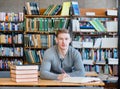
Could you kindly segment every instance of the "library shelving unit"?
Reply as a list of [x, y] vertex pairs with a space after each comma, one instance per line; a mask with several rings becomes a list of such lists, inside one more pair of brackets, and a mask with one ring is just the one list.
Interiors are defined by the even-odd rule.
[[[100, 74], [106, 74], [111, 76], [112, 75], [116, 76], [118, 72], [118, 53], [117, 55], [118, 49], [117, 51], [118, 45], [117, 47], [118, 40], [117, 29], [118, 31], [117, 24], [117, 16], [108, 15], [107, 11], [112, 9], [105, 9], [101, 8], [95, 9], [91, 9], [85, 8], [87, 9], [80, 8], [80, 16], [73, 16], [73, 19], [72, 24], [73, 24], [72, 28], [73, 32], [72, 31], [73, 36], [72, 40], [72, 45], [81, 52], [82, 56], [86, 71], [93, 71], [93, 70]], [[76, 24], [75, 22], [76, 20]]]
[[25, 27], [26, 27], [24, 33], [24, 50], [26, 58], [26, 62], [29, 64], [41, 64], [43, 55], [45, 50], [50, 47], [54, 45], [55, 43], [55, 36], [56, 30], [63, 28], [63, 25], [66, 29], [67, 27], [69, 22], [69, 18], [68, 17], [70, 16], [64, 16], [56, 15], [52, 16], [38, 15], [25, 15], [25, 24], [26, 22]]
[[0, 12], [0, 16], [1, 14], [0, 19], [0, 71], [5, 71], [9, 70], [10, 63], [11, 64], [22, 64], [23, 62], [23, 36], [24, 31], [23, 28], [23, 14], [22, 12], [16, 13], [13, 12], [9, 13], [4, 12]]

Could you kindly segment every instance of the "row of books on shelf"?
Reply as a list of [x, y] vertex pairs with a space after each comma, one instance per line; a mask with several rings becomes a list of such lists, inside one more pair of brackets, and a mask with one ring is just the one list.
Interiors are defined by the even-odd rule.
[[107, 65], [105, 64], [110, 65], [118, 65], [118, 58], [112, 58], [108, 57], [110, 58], [105, 58], [105, 60], [99, 60], [96, 58], [95, 60], [91, 59], [83, 59], [83, 64], [86, 65], [93, 65], [91, 66], [98, 65]]
[[58, 15], [59, 14], [63, 16], [66, 16], [74, 14], [75, 15], [80, 15], [79, 6], [77, 1], [66, 1], [65, 3], [64, 1], [62, 5], [52, 5], [48, 6], [48, 7], [44, 13], [42, 14], [45, 15]]
[[42, 63], [43, 58], [44, 50], [28, 50], [30, 49], [24, 51], [25, 53], [26, 61], [31, 64], [36, 63]]
[[[81, 38], [76, 38], [77, 40], [76, 41], [72, 41], [72, 46], [76, 48], [117, 48], [118, 40], [118, 38], [116, 37], [108, 37], [102, 38], [104, 37], [100, 38], [97, 38], [93, 40], [94, 39], [88, 38], [88, 40], [86, 39], [84, 39], [80, 37]], [[85, 40], [86, 40], [86, 41], [85, 42]]]
[[72, 27], [73, 31], [77, 31], [90, 32], [96, 32], [94, 31], [101, 32], [117, 32], [118, 30], [117, 31], [118, 28], [118, 24], [117, 26], [118, 22], [116, 21], [107, 21], [103, 23], [104, 22], [102, 22], [98, 19], [93, 19], [89, 21], [81, 21], [74, 19], [72, 21]]
[[[79, 22], [80, 24], [80, 29], [93, 29], [94, 30], [95, 29], [92, 24], [91, 24], [87, 21], [83, 21]], [[74, 24], [74, 21], [78, 22], [75, 20], [74, 20], [73, 21]]]
[[[55, 4], [56, 5], [53, 4], [49, 5], [43, 14], [44, 15], [59, 15], [57, 14], [66, 15], [70, 15], [70, 13], [71, 11], [71, 14], [78, 15], [80, 14], [78, 2], [77, 1], [73, 1], [69, 2], [71, 1], [65, 1], [67, 2], [63, 2], [63, 5], [59, 5]], [[27, 2], [25, 3], [24, 12], [26, 14], [33, 15], [37, 15], [41, 14], [40, 11], [39, 7], [37, 2]]]
[[[52, 4], [47, 7], [44, 12], [40, 12], [40, 10], [39, 6], [37, 2], [26, 2], [25, 5], [24, 9], [24, 13], [30, 15], [38, 15], [40, 14], [45, 15], [49, 15], [47, 16], [52, 15], [50, 16], [55, 15], [60, 15], [64, 16], [75, 15], [80, 15], [82, 13], [83, 16], [83, 12], [86, 16], [97, 16], [98, 14], [95, 9], [91, 11], [91, 9], [90, 9], [85, 12], [84, 10], [82, 11], [80, 10], [78, 1], [66, 1], [61, 4], [63, 5], [58, 4], [60, 5], [56, 4]], [[103, 9], [105, 10], [104, 12], [102, 8], [101, 11], [103, 16], [117, 16], [117, 9]], [[99, 13], [100, 15], [102, 14], [100, 13]]]
[[38, 65], [11, 65], [10, 68], [10, 72], [11, 80], [17, 82], [38, 82], [38, 68], [39, 70]]
[[24, 46], [27, 47], [39, 47], [37, 48], [47, 47], [47, 48], [52, 46], [53, 45], [55, 41], [54, 40], [54, 35], [50, 35], [38, 34], [33, 34], [31, 35], [30, 33], [28, 36], [27, 34], [24, 38]]
[[0, 12], [0, 21], [14, 21], [12, 22], [16, 21], [14, 22], [19, 21], [23, 21], [24, 16], [23, 12], [13, 13], [15, 12]]
[[22, 22], [20, 23], [7, 22], [0, 22], [0, 30], [5, 31], [22, 31], [24, 26]]
[[114, 48], [115, 49], [99, 49], [95, 50], [91, 49], [82, 49], [82, 52], [81, 52], [83, 60], [89, 60], [100, 61], [104, 61], [105, 62], [107, 57], [107, 59], [111, 58], [115, 60], [119, 59], [118, 58], [118, 54], [117, 56], [118, 52], [118, 50]]
[[11, 44], [13, 43], [16, 44], [22, 44], [23, 42], [23, 34], [19, 34], [9, 35], [1, 34], [0, 37], [0, 43], [2, 43], [9, 44], [7, 43]]
[[94, 65], [96, 66], [90, 65], [85, 65], [85, 70], [88, 71], [94, 71], [99, 74], [103, 74], [115, 76], [118, 75], [118, 69], [117, 65], [111, 65], [113, 66], [109, 65], [110, 66], [106, 65], [103, 66], [99, 65]]
[[3, 57], [1, 56], [5, 56], [12, 57], [10, 56], [18, 57], [22, 57], [23, 55], [23, 47], [0, 47], [0, 56]]
[[2, 69], [6, 70], [10, 69], [10, 65], [19, 65], [23, 64], [23, 60], [21, 59], [13, 59], [9, 60], [11, 59], [6, 59], [0, 58], [0, 70], [4, 70]]
[[65, 18], [51, 18], [53, 19], [49, 18], [26, 18], [26, 31], [51, 31], [60, 29], [64, 28], [68, 28], [70, 20], [71, 19]]
[[95, 17], [94, 18], [86, 17], [81, 17], [77, 19], [81, 22], [89, 22], [89, 21], [97, 19], [101, 21], [101, 22], [112, 21], [117, 21], [117, 18], [103, 18], [105, 17], [101, 18]]

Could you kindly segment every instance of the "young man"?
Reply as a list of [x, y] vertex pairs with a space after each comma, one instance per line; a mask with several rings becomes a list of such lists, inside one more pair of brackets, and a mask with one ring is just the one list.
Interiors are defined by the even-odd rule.
[[85, 74], [85, 70], [82, 62], [82, 58], [81, 57], [80, 52], [77, 51], [77, 50], [70, 46], [69, 45], [71, 41], [71, 38], [68, 30], [64, 29], [62, 30], [58, 30], [56, 36], [56, 45], [52, 47], [45, 51], [42, 64], [41, 63], [40, 74], [41, 79], [46, 79], [61, 80], [66, 77], [73, 76], [84, 76]]

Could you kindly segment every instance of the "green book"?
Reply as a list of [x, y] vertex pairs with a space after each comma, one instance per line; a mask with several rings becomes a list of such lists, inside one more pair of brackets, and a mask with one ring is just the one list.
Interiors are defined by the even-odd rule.
[[60, 5], [56, 5], [54, 9], [53, 10], [50, 15], [55, 15], [59, 13], [59, 12], [62, 8], [62, 6]]
[[95, 29], [99, 32], [105, 32], [106, 30], [106, 29], [102, 23], [97, 19], [91, 21], [89, 21], [91, 25], [92, 24]]
[[96, 24], [99, 26], [100, 30], [100, 31], [104, 32], [107, 31], [103, 24], [99, 21], [101, 20], [95, 19]]
[[27, 60], [25, 60], [29, 63], [32, 63], [28, 50], [24, 50], [25, 54]]
[[48, 18], [45, 18], [44, 21], [44, 31], [48, 31]]
[[62, 29], [65, 21], [64, 22], [64, 18], [60, 18], [59, 29]]
[[53, 3], [51, 6], [50, 4], [43, 14], [44, 15], [48, 15], [48, 14], [50, 11], [54, 6]]
[[39, 31], [42, 31], [43, 27], [43, 20], [42, 22], [43, 18], [39, 18]]
[[99, 32], [100, 32], [100, 28], [99, 27], [96, 23], [95, 20], [89, 21], [90, 23], [91, 24], [92, 24], [96, 31], [97, 30]]
[[52, 31], [52, 19], [48, 18], [48, 31]]
[[34, 28], [34, 19], [31, 19], [31, 29], [33, 32]]

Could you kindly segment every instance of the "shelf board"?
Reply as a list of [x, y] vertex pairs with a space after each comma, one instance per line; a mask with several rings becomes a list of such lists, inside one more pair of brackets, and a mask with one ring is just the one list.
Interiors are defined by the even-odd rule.
[[67, 16], [55, 15], [51, 16], [43, 15], [25, 15], [26, 18], [69, 18], [71, 16]]
[[10, 69], [0, 69], [0, 71], [10, 71]]
[[21, 33], [21, 34], [25, 31], [21, 30], [16, 31], [14, 30], [10, 30], [12, 31], [8, 30], [0, 30], [0, 33], [8, 34], [15, 33]]
[[106, 35], [109, 36], [113, 36], [117, 35], [117, 32], [85, 32], [81, 31], [83, 32], [79, 31], [73, 31], [72, 33], [76, 35], [81, 35], [94, 36], [102, 36]]
[[25, 47], [25, 49], [34, 49], [38, 50], [43, 49], [47, 49], [49, 47]]
[[13, 43], [0, 43], [1, 46], [4, 47], [23, 47], [24, 44], [21, 44], [17, 43], [19, 44]]
[[73, 17], [80, 18], [84, 17], [87, 18], [119, 18], [116, 16], [111, 16], [101, 15], [89, 16], [83, 15], [79, 16], [73, 15]]
[[11, 23], [22, 23], [24, 21], [1, 21], [0, 19], [0, 22]]
[[23, 59], [23, 56], [0, 56], [0, 58], [4, 58], [13, 59], [19, 58], [17, 59]]
[[55, 34], [55, 31], [51, 32], [45, 31], [25, 31], [25, 34], [49, 34], [47, 35], [51, 34]]
[[[26, 18], [70, 18], [70, 15], [68, 16], [55, 15], [51, 16], [43, 15], [25, 15]], [[85, 17], [85, 18], [89, 17], [87, 18], [119, 18], [117, 16], [113, 16], [99, 15], [92, 16], [80, 15], [72, 15], [72, 17], [77, 18]]]

